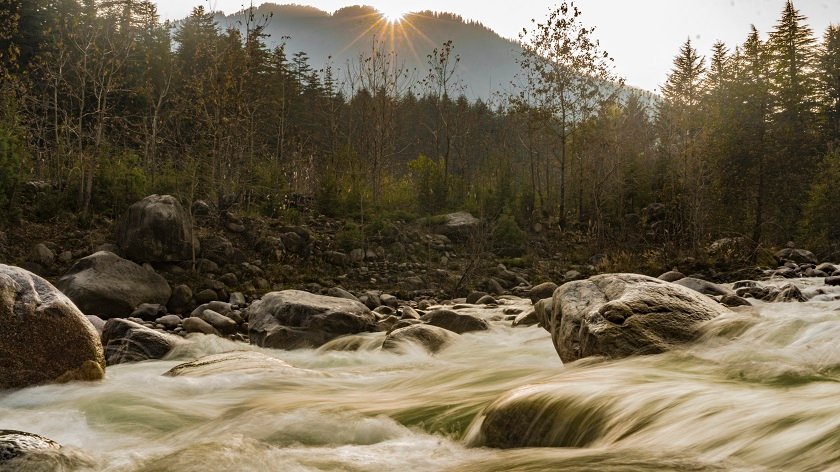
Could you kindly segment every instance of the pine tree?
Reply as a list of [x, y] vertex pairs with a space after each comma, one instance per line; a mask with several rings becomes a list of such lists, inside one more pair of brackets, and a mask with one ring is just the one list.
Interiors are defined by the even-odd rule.
[[832, 25], [827, 28], [819, 56], [819, 71], [821, 102], [821, 110], [823, 117], [823, 129], [824, 139], [829, 149], [833, 150], [840, 146], [840, 26]]

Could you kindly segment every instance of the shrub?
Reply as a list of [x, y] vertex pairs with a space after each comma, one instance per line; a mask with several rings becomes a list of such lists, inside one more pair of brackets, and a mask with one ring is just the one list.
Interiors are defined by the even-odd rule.
[[493, 232], [494, 247], [500, 255], [509, 256], [518, 256], [525, 252], [525, 235], [516, 222], [516, 220], [509, 214], [505, 213], [496, 222]]

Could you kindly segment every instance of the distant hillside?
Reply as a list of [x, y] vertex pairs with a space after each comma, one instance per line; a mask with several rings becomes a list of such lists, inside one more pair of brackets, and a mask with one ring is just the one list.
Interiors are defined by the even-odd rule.
[[[331, 14], [312, 7], [296, 5], [280, 5], [266, 3], [255, 10], [257, 20], [270, 17], [266, 30], [268, 45], [273, 47], [285, 42], [288, 57], [300, 51], [306, 52], [314, 69], [323, 68], [330, 57], [335, 70], [346, 68], [347, 61], [357, 61], [361, 53], [370, 51], [374, 35], [396, 51], [400, 61], [420, 79], [425, 76], [427, 69], [426, 56], [449, 39], [453, 41], [455, 54], [461, 58], [457, 71], [466, 95], [471, 98], [488, 98], [494, 91], [507, 90], [518, 69], [516, 60], [521, 50], [516, 42], [501, 37], [487, 27], [452, 14], [428, 12], [413, 13], [406, 16], [400, 23], [390, 24], [373, 8], [362, 6], [346, 7]], [[244, 29], [244, 13], [240, 12], [227, 16], [220, 15], [216, 18], [222, 29], [232, 26]]]

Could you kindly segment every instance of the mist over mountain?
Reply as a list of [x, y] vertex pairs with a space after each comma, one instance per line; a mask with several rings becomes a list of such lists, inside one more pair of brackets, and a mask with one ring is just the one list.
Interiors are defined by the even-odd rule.
[[[469, 98], [489, 99], [494, 92], [508, 89], [519, 69], [516, 61], [521, 51], [517, 42], [502, 37], [479, 23], [467, 21], [457, 15], [427, 11], [408, 14], [399, 22], [389, 23], [375, 8], [364, 6], [352, 6], [341, 9], [332, 14], [313, 7], [294, 5], [280, 5], [267, 3], [255, 8], [254, 19], [258, 24], [266, 24], [264, 32], [269, 35], [265, 40], [268, 46], [273, 47], [284, 43], [288, 58], [300, 51], [307, 53], [312, 68], [321, 69], [330, 61], [339, 81], [345, 77], [348, 64], [358, 64], [360, 54], [370, 54], [374, 39], [384, 42], [387, 49], [395, 51], [400, 64], [419, 80], [426, 76], [428, 70], [427, 55], [447, 41], [453, 41], [454, 49], [453, 54], [461, 58], [456, 71], [463, 93]], [[245, 30], [248, 15], [245, 10], [227, 16], [220, 14], [216, 18], [221, 28], [235, 27]]]

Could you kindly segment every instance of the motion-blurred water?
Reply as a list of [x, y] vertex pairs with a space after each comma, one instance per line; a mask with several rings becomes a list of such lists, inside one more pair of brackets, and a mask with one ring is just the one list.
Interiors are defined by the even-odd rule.
[[[168, 360], [109, 367], [105, 382], [47, 386], [0, 393], [0, 429], [16, 429], [43, 435], [71, 447], [67, 470], [126, 471], [428, 471], [593, 470], [604, 471], [685, 470], [840, 470], [840, 300], [840, 290], [819, 286], [816, 280], [797, 281], [814, 298], [807, 303], [764, 304], [714, 320], [706, 326], [706, 336], [697, 345], [667, 354], [614, 361], [587, 360], [564, 366], [552, 347], [549, 334], [539, 327], [509, 328], [509, 322], [494, 322], [490, 332], [463, 335], [454, 345], [433, 356], [416, 347], [400, 355], [377, 350], [384, 334], [366, 335], [360, 351], [306, 350], [289, 352], [260, 349], [203, 336]], [[547, 414], [575, 419], [565, 424], [592, 436], [586, 447], [499, 450], [479, 447], [482, 410], [495, 402], [500, 404], [523, 395], [537, 397]], [[165, 377], [160, 375], [179, 363], [202, 355], [242, 348], [261, 351], [302, 369], [291, 373], [234, 373], [203, 377]], [[510, 301], [495, 309], [472, 309], [487, 318], [512, 307], [527, 308], [531, 303]], [[575, 416], [575, 410], [598, 412]]]

